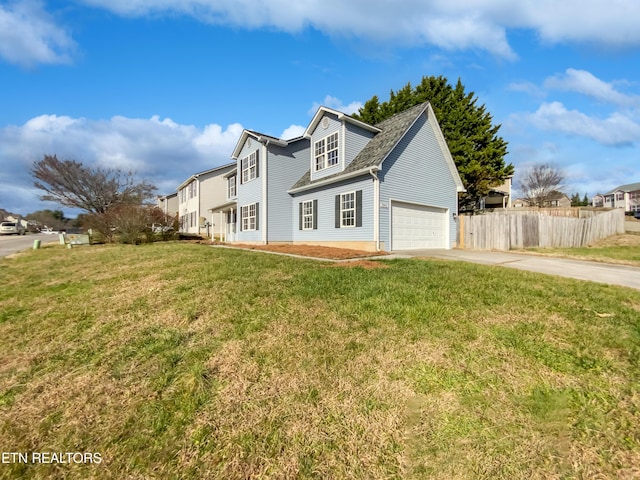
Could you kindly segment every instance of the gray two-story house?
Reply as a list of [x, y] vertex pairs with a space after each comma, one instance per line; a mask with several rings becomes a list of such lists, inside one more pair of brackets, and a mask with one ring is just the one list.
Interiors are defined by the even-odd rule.
[[398, 250], [424, 248], [451, 248], [456, 242], [457, 193], [465, 191], [430, 104], [424, 102], [375, 125], [369, 125], [330, 108], [320, 107], [301, 138], [285, 140], [247, 130], [243, 132], [232, 155], [238, 167], [227, 175], [227, 202], [215, 208], [226, 225], [226, 241], [257, 244], [276, 243], [310, 244], [367, 250]]

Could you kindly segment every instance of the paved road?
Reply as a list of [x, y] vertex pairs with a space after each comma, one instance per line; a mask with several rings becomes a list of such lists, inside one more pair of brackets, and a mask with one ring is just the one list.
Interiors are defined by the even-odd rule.
[[0, 257], [4, 257], [13, 253], [27, 249], [32, 248], [34, 243], [34, 240], [39, 239], [42, 244], [49, 242], [58, 242], [58, 235], [50, 234], [44, 234], [40, 233], [38, 234], [27, 234], [23, 236], [13, 235], [0, 235]]
[[509, 252], [495, 252], [453, 249], [451, 250], [421, 250], [401, 251], [393, 252], [399, 256], [421, 256], [452, 260], [464, 261], [488, 265], [495, 265], [512, 268], [602, 283], [629, 287], [640, 290], [640, 267], [593, 262], [515, 253]]

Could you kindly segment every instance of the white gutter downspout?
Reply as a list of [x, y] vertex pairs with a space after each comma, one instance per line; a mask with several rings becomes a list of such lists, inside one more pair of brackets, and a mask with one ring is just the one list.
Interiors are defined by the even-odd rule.
[[379, 179], [376, 172], [373, 167], [369, 169], [369, 174], [373, 177], [374, 187], [374, 240], [376, 244], [376, 251], [380, 251], [380, 233], [379, 218], [380, 200]]
[[262, 145], [262, 167], [261, 171], [262, 177], [262, 210], [261, 214], [262, 232], [262, 240], [266, 246], [267, 242], [267, 224], [268, 226], [267, 216], [268, 212], [267, 203], [267, 146], [269, 142], [267, 139], [267, 142]]

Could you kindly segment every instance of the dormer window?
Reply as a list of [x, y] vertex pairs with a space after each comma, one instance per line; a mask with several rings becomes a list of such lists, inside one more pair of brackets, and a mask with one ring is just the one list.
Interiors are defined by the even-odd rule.
[[334, 133], [316, 142], [314, 146], [315, 166], [315, 171], [319, 171], [338, 164], [338, 133]]

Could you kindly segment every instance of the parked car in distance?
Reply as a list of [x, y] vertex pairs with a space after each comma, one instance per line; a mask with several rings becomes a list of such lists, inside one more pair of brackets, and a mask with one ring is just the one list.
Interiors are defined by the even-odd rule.
[[634, 213], [634, 218], [640, 220], [640, 210], [639, 210]]
[[0, 234], [5, 235], [15, 234], [18, 235], [25, 235], [26, 229], [18, 222], [0, 222]]

